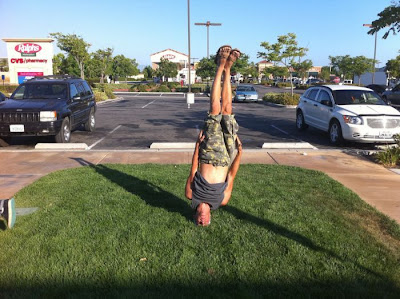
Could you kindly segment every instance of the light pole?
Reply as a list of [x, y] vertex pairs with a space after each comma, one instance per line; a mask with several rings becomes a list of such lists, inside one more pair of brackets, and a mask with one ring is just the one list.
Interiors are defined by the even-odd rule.
[[207, 58], [209, 58], [209, 26], [220, 26], [223, 24], [219, 23], [212, 23], [209, 21], [205, 22], [207, 23], [195, 23], [195, 25], [204, 26], [208, 27], [207, 28]]
[[191, 104], [194, 104], [194, 95], [191, 91], [191, 53], [190, 34], [190, 0], [187, 0], [187, 5], [188, 13], [187, 11], [188, 19], [188, 65], [189, 63], [188, 72], [188, 80], [189, 78], [188, 92], [186, 96], [186, 99], [188, 107], [189, 109]]
[[[374, 50], [373, 67], [372, 80], [372, 84], [374, 84], [375, 76], [375, 71], [376, 55], [377, 38], [377, 30], [375, 33], [375, 41]], [[373, 27], [372, 24], [363, 24], [364, 27], [367, 27], [372, 28]]]

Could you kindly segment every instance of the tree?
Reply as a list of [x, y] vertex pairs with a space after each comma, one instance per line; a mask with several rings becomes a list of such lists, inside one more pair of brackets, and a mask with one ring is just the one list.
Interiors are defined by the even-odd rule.
[[278, 36], [277, 42], [275, 44], [271, 44], [267, 42], [262, 42], [261, 45], [267, 52], [258, 52], [258, 57], [261, 58], [280, 64], [287, 68], [290, 74], [291, 92], [293, 97], [293, 87], [292, 76], [289, 70], [294, 67], [295, 62], [295, 58], [299, 58], [305, 56], [308, 50], [307, 48], [299, 47], [294, 33], [289, 33], [286, 35]]
[[57, 46], [63, 51], [67, 53], [76, 60], [77, 63], [80, 70], [80, 77], [84, 80], [84, 68], [85, 64], [89, 57], [88, 49], [91, 45], [83, 40], [81, 37], [74, 34], [63, 34], [58, 32], [56, 33], [50, 33], [50, 36], [57, 40]]
[[[158, 73], [161, 77], [170, 78], [176, 77], [178, 73], [177, 69], [177, 65], [175, 63], [171, 62], [167, 59], [161, 58], [160, 60], [159, 67], [157, 71]], [[187, 66], [190, 67], [190, 65]]]
[[244, 69], [243, 74], [244, 76], [248, 77], [257, 78], [258, 76], [258, 69], [254, 62], [252, 62]]
[[94, 61], [97, 68], [97, 74], [100, 78], [100, 83], [104, 83], [104, 80], [106, 72], [110, 72], [113, 59], [112, 60], [113, 49], [111, 48], [107, 48], [105, 49], [100, 49], [96, 51], [96, 52], [92, 54], [92, 61]]
[[135, 59], [131, 59], [127, 58], [123, 55], [118, 55], [113, 58], [111, 67], [111, 71], [114, 78], [132, 76], [130, 75], [135, 75], [139, 74], [138, 64]]
[[151, 66], [146, 66], [143, 70], [144, 77], [147, 79], [152, 79], [154, 75], [154, 71]]
[[199, 76], [203, 79], [207, 78], [211, 78], [214, 77], [215, 73], [216, 65], [214, 61], [215, 56], [211, 55], [211, 57], [209, 58], [202, 58], [199, 62], [197, 66], [196, 73]]
[[53, 56], [53, 74], [59, 75], [57, 74], [63, 74], [62, 69], [62, 65], [65, 59], [65, 58], [64, 54], [60, 53], [57, 53], [59, 54]]
[[374, 60], [372, 59], [367, 58], [364, 56], [358, 56], [351, 59], [353, 60], [352, 67], [353, 74], [358, 76], [358, 83], [360, 86], [361, 82], [361, 75], [366, 72], [374, 70], [373, 69], [373, 64]]
[[376, 20], [372, 22], [372, 28], [367, 33], [372, 35], [384, 28], [389, 27], [390, 27], [387, 32], [383, 35], [383, 39], [386, 39], [390, 33], [391, 31], [395, 36], [396, 32], [400, 32], [400, 1], [396, 5], [393, 1], [393, 4], [385, 8], [382, 12], [378, 13], [379, 18]]
[[352, 58], [348, 55], [344, 55], [346, 56], [329, 56], [330, 61], [335, 74], [340, 76], [342, 75], [345, 77], [342, 79], [346, 79], [346, 76], [351, 75], [353, 72], [352, 68], [353, 66], [353, 62]]
[[386, 64], [386, 72], [389, 74], [388, 77], [400, 78], [400, 55], [394, 59], [388, 60], [388, 62]]
[[322, 79], [325, 81], [329, 81], [330, 80], [331, 70], [330, 72], [330, 67], [328, 66], [323, 66], [321, 70], [320, 77]]
[[307, 73], [313, 65], [312, 61], [308, 59], [305, 60], [297, 63], [295, 62], [292, 64], [293, 68], [298, 74], [299, 77], [304, 78], [307, 76]]
[[268, 78], [270, 74], [271, 75], [275, 78], [280, 77], [284, 77], [288, 75], [289, 73], [288, 69], [286, 67], [276, 66], [269, 66], [271, 67], [266, 67], [263, 72]]

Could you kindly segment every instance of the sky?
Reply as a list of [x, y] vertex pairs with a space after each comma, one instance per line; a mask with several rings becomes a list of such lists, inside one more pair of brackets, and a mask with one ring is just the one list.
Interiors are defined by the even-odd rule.
[[[207, 56], [207, 30], [205, 26], [194, 26], [199, 22], [223, 23], [221, 26], [213, 26], [209, 28], [209, 53], [214, 54], [220, 45], [228, 44], [250, 56], [250, 60], [256, 63], [263, 59], [257, 57], [257, 52], [265, 50], [259, 46], [261, 42], [275, 43], [278, 36], [295, 32], [299, 46], [308, 48], [306, 59], [311, 59], [315, 67], [329, 65], [329, 56], [349, 55], [353, 57], [362, 55], [372, 59], [374, 54], [374, 36], [367, 34], [368, 28], [362, 25], [377, 19], [377, 14], [392, 3], [392, 0], [338, 0], [332, 1], [318, 0], [247, 0], [190, 0], [190, 19], [191, 57], [197, 61]], [[0, 0], [1, 23], [0, 28], [0, 38], [40, 38], [49, 37], [49, 33], [58, 32], [65, 34], [76, 34], [92, 45], [88, 51], [92, 52], [110, 47], [114, 49], [114, 55], [122, 54], [137, 61], [141, 65], [150, 65], [150, 55], [168, 48], [188, 54], [188, 0], [115, 0], [111, 1], [97, 0], [79, 0], [60, 1], [52, 0]], [[400, 35], [390, 35], [386, 40], [382, 39], [384, 32], [380, 31], [378, 35], [376, 56], [380, 67], [384, 66], [388, 60], [400, 55]], [[7, 57], [5, 42], [0, 39], [0, 57]], [[62, 52], [55, 46], [55, 53]]]

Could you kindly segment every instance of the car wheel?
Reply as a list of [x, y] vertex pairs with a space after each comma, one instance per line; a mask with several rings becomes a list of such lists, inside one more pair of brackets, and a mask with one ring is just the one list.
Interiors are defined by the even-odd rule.
[[96, 123], [95, 114], [92, 108], [89, 115], [89, 118], [85, 124], [85, 130], [90, 132], [94, 132], [95, 131], [95, 127]]
[[61, 128], [57, 135], [55, 137], [55, 141], [58, 143], [68, 143], [70, 142], [71, 134], [70, 123], [68, 118], [67, 117], [63, 119]]
[[342, 130], [340, 124], [337, 120], [333, 120], [330, 125], [329, 129], [329, 133], [330, 143], [334, 145], [340, 145], [343, 143], [344, 139], [343, 140]]
[[297, 113], [296, 122], [296, 126], [299, 131], [302, 131], [308, 128], [308, 125], [306, 124], [305, 123], [303, 114], [301, 110], [300, 109]]

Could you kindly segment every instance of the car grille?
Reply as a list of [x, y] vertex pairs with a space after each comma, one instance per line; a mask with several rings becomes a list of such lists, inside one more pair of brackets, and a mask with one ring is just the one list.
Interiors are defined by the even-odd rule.
[[0, 122], [3, 123], [11, 123], [9, 124], [16, 123], [38, 122], [39, 122], [40, 118], [40, 113], [38, 112], [0, 112]]
[[368, 126], [372, 128], [383, 129], [391, 129], [400, 127], [400, 117], [399, 119], [395, 118], [368, 118], [367, 121]]

